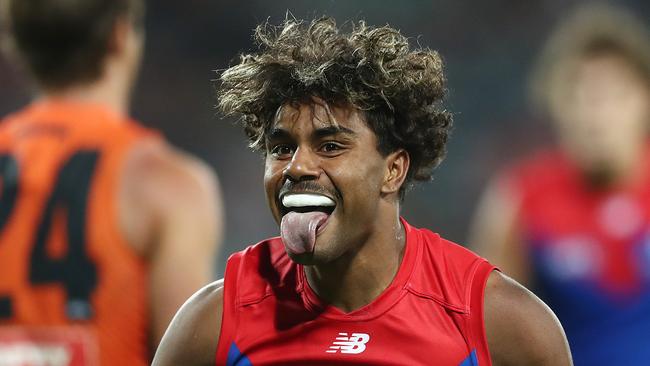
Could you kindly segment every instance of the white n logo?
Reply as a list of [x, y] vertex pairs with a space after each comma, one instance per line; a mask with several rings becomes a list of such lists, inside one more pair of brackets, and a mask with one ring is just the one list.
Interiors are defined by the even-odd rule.
[[354, 333], [350, 336], [348, 336], [348, 333], [338, 333], [338, 337], [336, 337], [333, 343], [326, 352], [329, 353], [335, 353], [339, 352], [347, 354], [360, 354], [366, 350], [366, 343], [368, 343], [370, 339], [370, 335], [363, 333]]

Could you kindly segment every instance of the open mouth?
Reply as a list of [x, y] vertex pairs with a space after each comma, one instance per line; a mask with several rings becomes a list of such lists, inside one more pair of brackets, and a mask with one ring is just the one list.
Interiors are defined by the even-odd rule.
[[330, 216], [336, 207], [336, 204], [334, 200], [322, 194], [308, 193], [287, 193], [281, 197], [281, 210], [283, 216], [290, 212], [306, 213], [316, 211], [325, 213]]
[[309, 192], [293, 193], [289, 192], [280, 195], [281, 204], [282, 218], [280, 225], [281, 236], [287, 252], [296, 255], [307, 253], [313, 253], [316, 245], [316, 238], [324, 229], [329, 221], [330, 216], [334, 211], [336, 207], [336, 202], [331, 198], [323, 194]]

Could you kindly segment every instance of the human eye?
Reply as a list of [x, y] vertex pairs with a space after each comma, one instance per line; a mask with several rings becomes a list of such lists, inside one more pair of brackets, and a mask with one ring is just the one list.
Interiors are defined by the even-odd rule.
[[273, 146], [270, 150], [271, 155], [276, 158], [280, 159], [288, 157], [292, 155], [293, 153], [293, 149], [291, 146], [284, 144], [280, 144]]
[[343, 148], [340, 144], [333, 142], [329, 141], [331, 142], [326, 142], [321, 145], [320, 150], [325, 153], [336, 153], [343, 149]]

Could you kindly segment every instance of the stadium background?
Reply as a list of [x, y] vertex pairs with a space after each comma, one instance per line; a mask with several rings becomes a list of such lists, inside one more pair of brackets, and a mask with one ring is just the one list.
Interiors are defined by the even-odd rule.
[[[434, 1], [342, 0], [311, 1], [286, 0], [264, 1], [149, 0], [148, 5], [146, 53], [140, 78], [134, 94], [132, 114], [146, 125], [160, 129], [172, 143], [201, 157], [216, 169], [219, 175], [226, 206], [226, 234], [222, 255], [217, 260], [217, 275], [221, 275], [226, 255], [266, 237], [276, 235], [277, 229], [268, 211], [262, 188], [262, 158], [247, 148], [242, 131], [229, 120], [221, 119], [216, 111], [212, 80], [217, 76], [214, 70], [226, 68], [239, 53], [255, 50], [251, 35], [255, 25], [268, 19], [273, 23], [280, 23], [288, 9], [298, 18], [307, 19], [324, 14], [332, 16], [339, 21], [364, 19], [371, 25], [390, 24], [412, 38], [413, 43], [439, 50], [446, 62], [449, 90], [448, 108], [455, 114], [455, 128], [448, 150], [448, 156], [437, 172], [433, 183], [420, 185], [408, 195], [403, 213], [413, 224], [428, 227], [455, 241], [465, 242], [469, 222], [478, 197], [490, 175], [498, 168], [551, 139], [549, 127], [542, 117], [531, 113], [527, 103], [526, 82], [529, 70], [543, 40], [557, 20], [570, 9], [583, 1], [559, 0], [500, 0], [478, 1], [438, 0]], [[0, 114], [5, 115], [29, 101], [30, 89], [24, 77], [3, 56], [0, 60]], [[643, 0], [618, 1], [627, 6], [642, 18], [650, 21], [650, 2]]]

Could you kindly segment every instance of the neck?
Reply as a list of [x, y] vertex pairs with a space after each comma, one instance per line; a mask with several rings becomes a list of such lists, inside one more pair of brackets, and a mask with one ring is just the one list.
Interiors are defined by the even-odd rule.
[[588, 184], [596, 189], [606, 189], [615, 186], [624, 186], [634, 184], [639, 178], [647, 173], [644, 166], [645, 160], [643, 155], [645, 154], [644, 144], [640, 143], [631, 145], [626, 154], [620, 154], [619, 159], [614, 160], [604, 163], [600, 166], [592, 166], [591, 169], [584, 169], [583, 173]]
[[44, 89], [42, 97], [67, 101], [81, 102], [103, 105], [116, 112], [125, 116], [128, 112], [129, 104], [130, 84], [122, 71], [116, 66], [108, 64], [102, 76], [97, 80], [90, 83], [75, 85], [63, 89], [53, 90]]
[[390, 284], [396, 275], [403, 257], [405, 245], [405, 231], [399, 219], [399, 207], [389, 210], [378, 210], [387, 212], [382, 218], [381, 213], [373, 232], [365, 242], [357, 247], [357, 249], [347, 253], [338, 259], [325, 265], [305, 266], [305, 273], [310, 286], [321, 299], [345, 312], [350, 312], [368, 304], [380, 295]]

